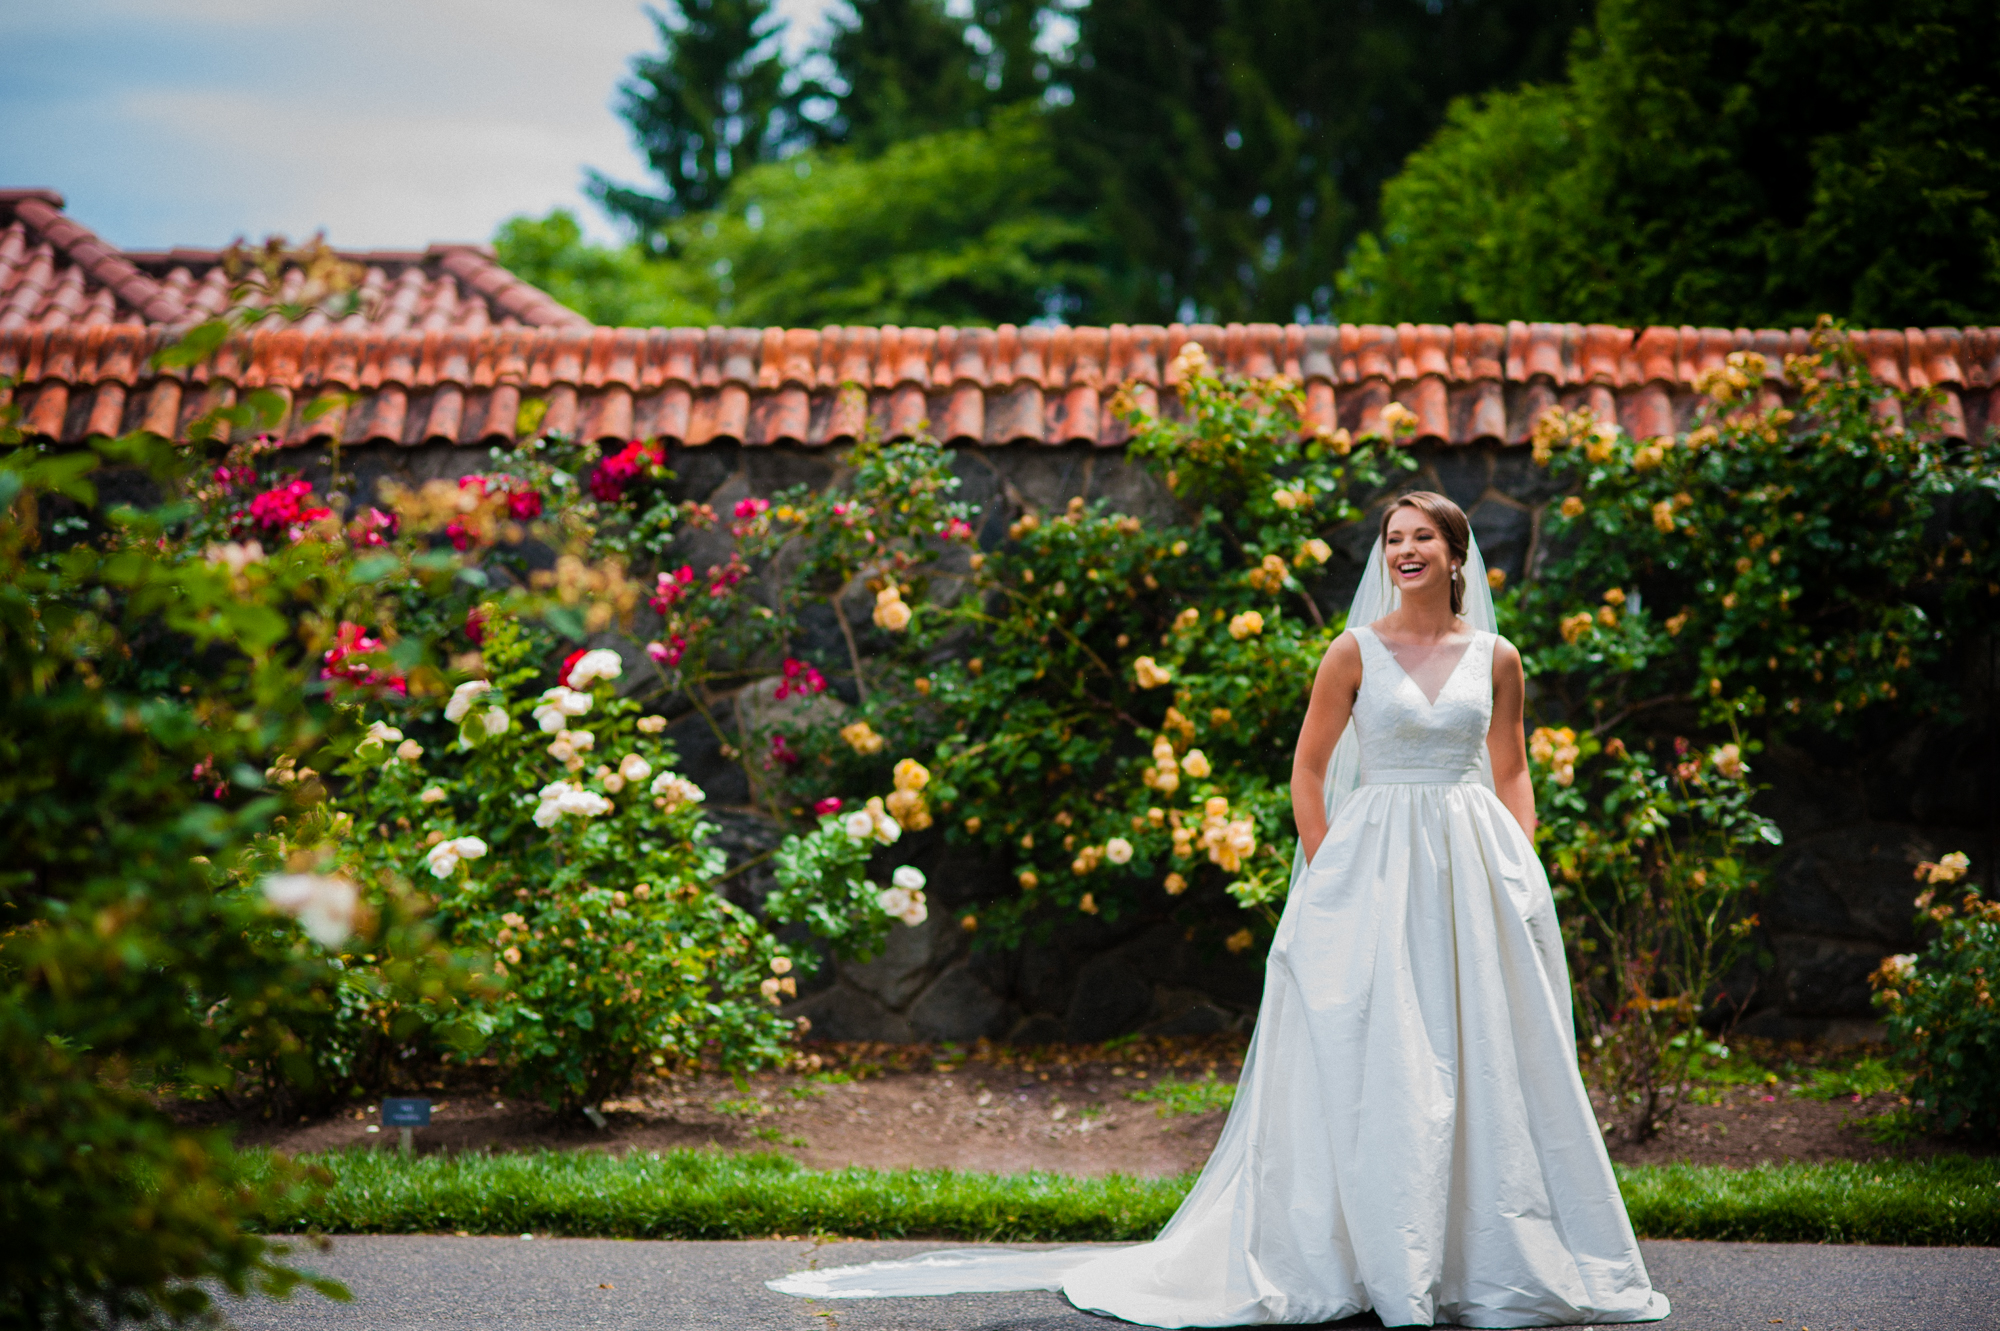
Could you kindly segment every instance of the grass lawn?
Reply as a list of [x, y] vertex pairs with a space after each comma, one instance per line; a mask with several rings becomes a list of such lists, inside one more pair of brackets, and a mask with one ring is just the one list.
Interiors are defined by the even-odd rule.
[[[698, 1151], [632, 1153], [620, 1158], [593, 1152], [400, 1156], [388, 1151], [351, 1151], [301, 1158], [326, 1170], [328, 1185], [317, 1198], [300, 1199], [264, 1217], [271, 1232], [541, 1234], [608, 1237], [714, 1239], [816, 1234], [996, 1241], [1080, 1241], [1149, 1239], [1170, 1216], [1193, 1179], [1079, 1178], [1049, 1174], [996, 1175], [944, 1170], [808, 1170], [786, 1157]], [[1782, 1165], [1750, 1169], [1682, 1165], [1621, 1167], [1618, 1172], [1635, 1228], [1642, 1237], [1883, 1244], [2000, 1246], [2000, 1160], [1954, 1157], [1919, 1161]]]

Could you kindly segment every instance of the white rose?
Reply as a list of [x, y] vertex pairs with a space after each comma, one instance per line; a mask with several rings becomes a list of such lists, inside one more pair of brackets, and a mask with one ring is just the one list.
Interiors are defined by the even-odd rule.
[[420, 803], [428, 804], [442, 801], [446, 798], [446, 794], [442, 788], [437, 786], [432, 786], [422, 791], [418, 797]]
[[445, 708], [446, 719], [454, 724], [462, 722], [471, 709], [474, 700], [491, 689], [490, 683], [483, 680], [472, 680], [461, 684], [455, 688]]
[[433, 875], [441, 879], [448, 877], [458, 868], [460, 858], [455, 840], [447, 840], [438, 843], [430, 849], [426, 857], [428, 868]]
[[407, 762], [413, 762], [420, 758], [424, 751], [423, 746], [413, 740], [406, 739], [396, 748], [396, 757]]
[[615, 772], [608, 772], [600, 778], [606, 790], [615, 795], [622, 792], [626, 782], [624, 777]]
[[846, 834], [857, 839], [867, 838], [874, 833], [875, 819], [865, 809], [856, 811], [843, 818], [841, 825]]
[[460, 858], [468, 860], [483, 858], [488, 852], [489, 848], [487, 843], [477, 836], [468, 835], [457, 838], [453, 843]]
[[889, 915], [899, 917], [907, 913], [912, 905], [912, 898], [908, 891], [900, 887], [894, 887], [883, 891], [878, 896], [877, 901], [882, 910]]
[[311, 874], [290, 874], [267, 877], [261, 885], [265, 896], [274, 908], [296, 919], [309, 936], [326, 948], [336, 947], [350, 935], [359, 906], [359, 889], [345, 878]]
[[380, 721], [371, 722], [363, 738], [357, 747], [357, 752], [380, 748], [386, 744], [401, 741], [404, 737], [401, 731]]
[[488, 736], [497, 736], [504, 733], [510, 728], [511, 720], [504, 708], [496, 706], [485, 712], [482, 721], [483, 728]]
[[926, 886], [926, 877], [922, 871], [914, 866], [904, 865], [896, 868], [891, 876], [894, 887], [910, 891], [918, 891]]
[[635, 784], [646, 781], [652, 774], [650, 764], [639, 754], [629, 754], [619, 763], [618, 772], [624, 780]]
[[923, 892], [912, 893], [909, 904], [903, 911], [897, 912], [897, 916], [905, 925], [913, 927], [924, 923], [928, 914]]
[[1105, 844], [1104, 857], [1113, 864], [1120, 865], [1128, 863], [1133, 855], [1133, 848], [1129, 841], [1121, 837], [1114, 837]]
[[596, 649], [584, 653], [570, 670], [569, 686], [574, 689], [586, 688], [597, 679], [614, 680], [622, 675], [622, 660], [616, 652], [608, 649]]

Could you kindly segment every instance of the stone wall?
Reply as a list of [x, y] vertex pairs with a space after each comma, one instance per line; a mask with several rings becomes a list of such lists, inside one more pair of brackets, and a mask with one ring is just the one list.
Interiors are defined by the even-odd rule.
[[[1885, 954], [1911, 948], [1911, 865], [1961, 849], [1989, 876], [1995, 863], [1994, 792], [2000, 788], [1994, 703], [2000, 668], [1991, 637], [1963, 647], [1953, 662], [1968, 714], [1956, 725], [1927, 723], [1870, 736], [1858, 745], [1778, 745], [1759, 758], [1758, 777], [1771, 785], [1762, 802], [1788, 836], [1759, 913], [1762, 965], [1746, 965], [1728, 987], [1749, 1013], [1744, 1028], [1769, 1036], [1855, 1038], [1874, 1029], [1865, 976]], [[957, 924], [958, 908], [1011, 889], [1007, 867], [946, 845], [936, 830], [905, 840], [897, 856], [926, 870], [935, 907], [924, 927], [896, 930], [887, 953], [865, 964], [824, 966], [794, 1006], [821, 1038], [892, 1040], [1098, 1040], [1131, 1031], [1196, 1033], [1248, 1026], [1260, 994], [1261, 964], [1206, 946], [1164, 921], [1069, 921], [1054, 940], [1009, 950], [979, 950]], [[1053, 512], [1077, 495], [1147, 519], [1171, 517], [1174, 502], [1145, 472], [1112, 449], [1019, 445], [953, 450], [960, 498], [979, 507], [978, 539], [992, 547], [1023, 509]], [[1419, 472], [1399, 476], [1397, 488], [1428, 487], [1449, 495], [1468, 511], [1489, 564], [1516, 580], [1539, 558], [1544, 508], [1558, 492], [1520, 446], [1418, 446]], [[714, 445], [675, 453], [681, 496], [718, 507], [799, 484], [822, 487], [839, 479], [843, 450]], [[733, 864], [743, 864], [778, 842], [778, 829], [748, 807], [749, 783], [700, 716], [668, 714], [684, 770], [705, 789]], [[384, 474], [410, 481], [465, 474], [492, 465], [482, 449], [429, 447], [350, 449], [345, 463], [365, 494]], [[1337, 555], [1311, 590], [1329, 616], [1344, 612], [1374, 533], [1366, 522], [1328, 535]], [[772, 884], [765, 867], [754, 866], [731, 877], [726, 891], [753, 907]], [[769, 692], [769, 682], [741, 690], [714, 713], [725, 731]], [[699, 533], [674, 557], [700, 564], [724, 558], [728, 537]], [[805, 631], [839, 660], [838, 637], [829, 613]], [[1666, 733], [1695, 723], [1668, 711], [1653, 722]]]

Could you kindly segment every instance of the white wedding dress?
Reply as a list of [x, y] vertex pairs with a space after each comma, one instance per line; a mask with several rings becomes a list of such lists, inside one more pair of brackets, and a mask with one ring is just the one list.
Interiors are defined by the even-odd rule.
[[1371, 1309], [1389, 1326], [1519, 1327], [1660, 1320], [1669, 1300], [1652, 1289], [1576, 1064], [1567, 968], [1549, 885], [1529, 840], [1484, 777], [1495, 634], [1478, 630], [1433, 703], [1370, 629], [1358, 627], [1364, 675], [1351, 715], [1360, 784], [1340, 799], [1327, 837], [1296, 878], [1271, 947], [1259, 1018], [1225, 1130], [1196, 1184], [1157, 1240], [1133, 1246], [1007, 1251], [968, 1249], [784, 1277], [772, 1289], [821, 1298], [1059, 1288], [1077, 1307], [1160, 1328], [1332, 1322]]

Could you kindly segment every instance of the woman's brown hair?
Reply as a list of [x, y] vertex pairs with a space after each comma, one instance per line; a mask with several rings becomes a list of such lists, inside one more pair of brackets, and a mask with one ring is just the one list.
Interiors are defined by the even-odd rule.
[[1469, 520], [1461, 508], [1445, 496], [1429, 491], [1410, 491], [1399, 496], [1382, 512], [1380, 536], [1385, 543], [1390, 519], [1399, 508], [1412, 508], [1430, 520], [1444, 538], [1455, 565], [1451, 578], [1451, 608], [1454, 616], [1463, 612], [1465, 589], [1464, 566], [1468, 556], [1470, 540]]

